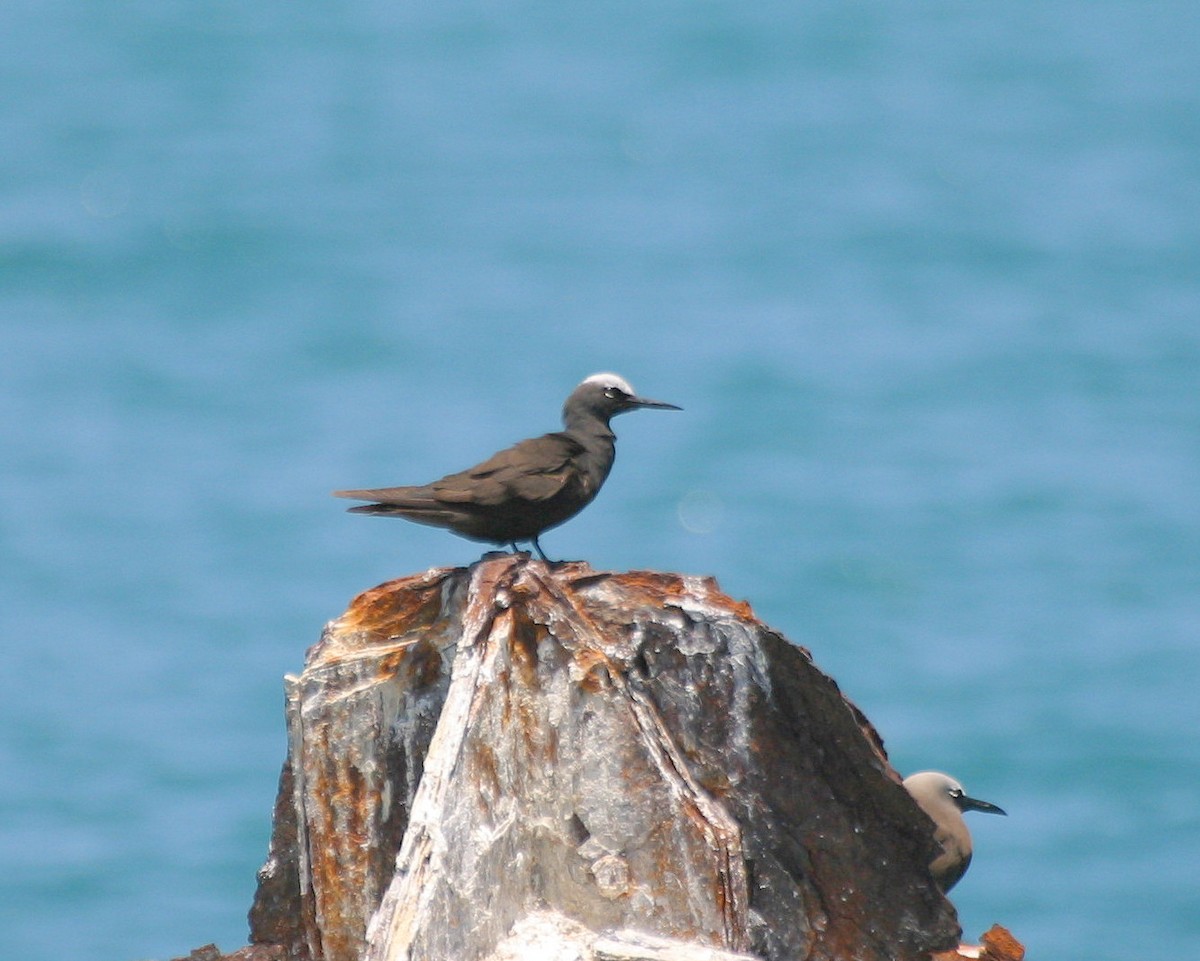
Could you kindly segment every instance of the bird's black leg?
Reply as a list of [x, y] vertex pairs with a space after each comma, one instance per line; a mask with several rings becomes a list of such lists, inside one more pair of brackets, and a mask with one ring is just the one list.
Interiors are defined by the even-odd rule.
[[516, 541], [510, 541], [509, 545], [513, 553], [521, 553], [518, 545]]
[[547, 557], [541, 547], [537, 536], [534, 536], [531, 542], [534, 549], [542, 560], [547, 563], [550, 564], [554, 563]]

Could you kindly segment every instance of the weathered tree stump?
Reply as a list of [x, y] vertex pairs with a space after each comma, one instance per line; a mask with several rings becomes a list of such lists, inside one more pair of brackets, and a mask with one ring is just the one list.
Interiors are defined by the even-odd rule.
[[931, 826], [901, 786], [874, 729], [812, 660], [706, 579], [648, 572], [603, 573], [579, 563], [555, 565], [506, 554], [463, 569], [436, 570], [381, 585], [360, 595], [308, 653], [303, 673], [287, 679], [289, 754], [280, 783], [272, 844], [251, 915], [252, 943], [280, 946], [292, 961], [478, 961], [520, 956], [521, 938], [555, 938], [578, 947], [577, 958], [729, 958], [738, 954], [778, 961], [915, 959], [957, 945], [957, 917], [925, 869], [935, 852]]

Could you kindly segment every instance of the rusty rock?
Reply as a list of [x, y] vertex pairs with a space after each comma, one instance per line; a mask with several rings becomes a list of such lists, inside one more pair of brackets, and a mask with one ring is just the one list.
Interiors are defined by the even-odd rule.
[[995, 924], [981, 936], [981, 945], [960, 944], [955, 949], [933, 954], [932, 961], [1023, 961], [1025, 954], [1025, 947], [1004, 927]]
[[983, 949], [981, 956], [982, 961], [1023, 961], [1025, 954], [1025, 948], [1007, 929], [995, 923], [981, 938]]
[[619, 931], [604, 935], [599, 935], [580, 924], [554, 912], [538, 911], [522, 918], [486, 961], [758, 961], [753, 956], [738, 954], [685, 942], [657, 937], [634, 931]]
[[194, 949], [184, 958], [178, 958], [174, 961], [293, 961], [286, 953], [283, 947], [276, 945], [253, 945], [242, 948], [230, 954], [223, 954], [215, 944], [210, 944]]
[[295, 961], [480, 961], [495, 952], [523, 918], [545, 909], [597, 935], [625, 930], [713, 954], [752, 954], [769, 960], [914, 959], [957, 943], [956, 915], [926, 871], [934, 849], [929, 825], [900, 785], [874, 729], [810, 659], [707, 579], [649, 572], [603, 573], [582, 564], [549, 565], [520, 556], [506, 556], [390, 582], [359, 596], [310, 651], [302, 675], [287, 680], [289, 751], [270, 852], [252, 918], [252, 942], [286, 945]]

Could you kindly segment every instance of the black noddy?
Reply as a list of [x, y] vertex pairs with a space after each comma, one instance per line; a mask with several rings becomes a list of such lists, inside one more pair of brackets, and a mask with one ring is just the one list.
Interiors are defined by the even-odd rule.
[[562, 413], [565, 430], [522, 441], [475, 466], [425, 485], [337, 491], [333, 495], [372, 502], [350, 508], [350, 512], [403, 518], [426, 525], [445, 528], [471, 540], [510, 546], [516, 552], [518, 542], [529, 541], [542, 559], [548, 561], [537, 539], [541, 533], [570, 519], [592, 501], [609, 474], [615, 457], [615, 436], [608, 423], [613, 416], [639, 408], [681, 410], [676, 405], [638, 397], [629, 383], [614, 373], [596, 373], [583, 380], [566, 399]]
[[959, 782], [944, 773], [932, 771], [914, 773], [903, 780], [903, 784], [935, 826], [934, 837], [941, 847], [941, 852], [930, 864], [931, 873], [943, 892], [948, 892], [964, 875], [972, 859], [972, 840], [962, 812], [970, 810], [1006, 815], [1005, 811], [994, 804], [967, 796]]

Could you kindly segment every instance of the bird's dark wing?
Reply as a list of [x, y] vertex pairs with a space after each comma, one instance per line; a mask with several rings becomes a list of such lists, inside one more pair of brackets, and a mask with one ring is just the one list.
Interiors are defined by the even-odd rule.
[[494, 455], [486, 461], [465, 471], [448, 476], [429, 485], [434, 498], [443, 504], [472, 505], [482, 507], [496, 506], [517, 500], [532, 504], [549, 500], [562, 491], [572, 477], [572, 460], [584, 452], [580, 444], [563, 433], [554, 433], [523, 441]]
[[[562, 491], [572, 476], [572, 459], [584, 452], [582, 446], [563, 433], [554, 433], [523, 441], [494, 455], [487, 460], [465, 471], [449, 475], [428, 485], [334, 491], [335, 496], [368, 501], [405, 510], [436, 511], [441, 507], [488, 507], [509, 504], [516, 500], [534, 504], [549, 500]], [[363, 512], [380, 513], [367, 508], [351, 508]]]

